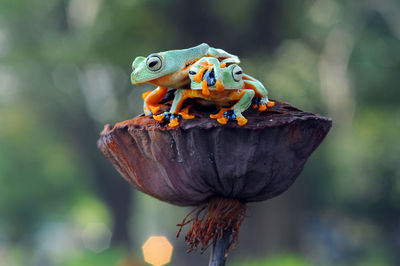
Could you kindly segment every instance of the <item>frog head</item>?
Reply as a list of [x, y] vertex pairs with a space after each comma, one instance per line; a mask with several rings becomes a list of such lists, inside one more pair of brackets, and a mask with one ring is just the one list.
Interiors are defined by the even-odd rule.
[[139, 84], [150, 83], [161, 87], [178, 88], [188, 83], [189, 82], [188, 73], [190, 66], [203, 56], [206, 55], [210, 47], [205, 42], [192, 48], [177, 50], [172, 50], [164, 52], [153, 53], [146, 57], [139, 56], [133, 61], [132, 68], [131, 80], [133, 84]]
[[210, 90], [222, 91], [225, 90], [236, 90], [240, 89], [244, 86], [244, 82], [242, 78], [243, 74], [241, 67], [236, 64], [232, 64], [227, 67], [225, 63], [219, 62], [218, 59], [210, 57], [204, 57], [198, 61], [190, 68], [189, 73], [189, 77], [191, 81], [190, 85], [192, 90], [204, 90], [205, 87]]

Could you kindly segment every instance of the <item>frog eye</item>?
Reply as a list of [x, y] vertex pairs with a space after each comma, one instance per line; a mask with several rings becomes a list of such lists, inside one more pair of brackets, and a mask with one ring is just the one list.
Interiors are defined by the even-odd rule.
[[238, 66], [234, 66], [232, 70], [232, 76], [234, 80], [234, 81], [238, 82], [242, 79], [243, 73], [242, 68]]
[[163, 60], [161, 56], [156, 54], [155, 54], [148, 56], [146, 63], [147, 67], [149, 70], [154, 72], [160, 70], [162, 68], [163, 64]]
[[189, 76], [193, 76], [197, 74], [195, 70], [191, 69], [190, 69], [188, 73], [189, 73]]

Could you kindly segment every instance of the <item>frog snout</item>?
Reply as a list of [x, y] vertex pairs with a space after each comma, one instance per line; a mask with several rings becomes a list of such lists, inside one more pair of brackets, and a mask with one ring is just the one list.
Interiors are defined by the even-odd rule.
[[207, 82], [207, 86], [213, 86], [215, 85], [217, 80], [215, 74], [214, 68], [212, 68], [210, 72], [209, 70], [205, 71], [205, 72], [202, 79], [203, 80], [205, 79]]

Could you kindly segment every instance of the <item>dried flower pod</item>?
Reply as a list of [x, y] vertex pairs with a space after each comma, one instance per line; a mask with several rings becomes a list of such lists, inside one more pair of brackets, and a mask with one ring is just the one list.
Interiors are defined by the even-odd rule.
[[233, 122], [223, 126], [215, 120], [209, 118], [210, 112], [197, 110], [192, 111], [196, 119], [182, 120], [179, 127], [173, 128], [158, 122], [149, 116], [141, 116], [119, 123], [114, 126], [106, 125], [98, 142], [98, 147], [127, 181], [137, 189], [163, 201], [180, 206], [200, 206], [193, 218], [184, 220], [180, 225], [186, 225], [188, 220], [194, 224], [186, 239], [193, 249], [200, 243], [205, 247], [223, 230], [230, 229], [234, 233], [232, 241], [237, 241], [237, 234], [244, 216], [247, 202], [262, 201], [276, 196], [287, 190], [299, 175], [307, 159], [328, 133], [332, 123], [331, 119], [299, 110], [285, 103], [276, 101], [276, 105], [263, 113], [251, 108], [244, 113], [249, 123], [241, 127]]

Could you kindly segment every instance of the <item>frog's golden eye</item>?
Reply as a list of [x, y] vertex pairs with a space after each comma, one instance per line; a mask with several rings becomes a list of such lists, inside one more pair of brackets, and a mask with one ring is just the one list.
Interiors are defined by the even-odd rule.
[[242, 68], [236, 65], [232, 69], [232, 76], [234, 80], [234, 81], [238, 82], [242, 79], [243, 73], [242, 69], [240, 69]]
[[163, 64], [163, 60], [161, 56], [157, 54], [153, 54], [149, 56], [148, 57], [146, 63], [147, 67], [149, 70], [154, 72], [159, 70], [162, 68]]

